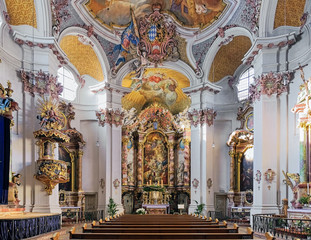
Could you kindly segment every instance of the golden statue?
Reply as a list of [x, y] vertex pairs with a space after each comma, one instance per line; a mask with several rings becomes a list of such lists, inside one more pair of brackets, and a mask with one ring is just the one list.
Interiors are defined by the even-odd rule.
[[63, 113], [59, 110], [58, 105], [58, 103], [50, 98], [49, 100], [47, 99], [43, 99], [43, 101], [38, 100], [40, 105], [38, 111], [39, 115], [37, 117], [40, 121], [40, 126], [46, 129], [47, 130], [56, 129], [54, 130], [59, 130], [63, 129], [66, 125], [66, 118]]

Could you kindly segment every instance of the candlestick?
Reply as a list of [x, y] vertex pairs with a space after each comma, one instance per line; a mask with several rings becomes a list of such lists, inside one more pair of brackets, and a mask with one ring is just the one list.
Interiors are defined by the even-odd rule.
[[163, 189], [163, 179], [161, 179], [161, 186]]

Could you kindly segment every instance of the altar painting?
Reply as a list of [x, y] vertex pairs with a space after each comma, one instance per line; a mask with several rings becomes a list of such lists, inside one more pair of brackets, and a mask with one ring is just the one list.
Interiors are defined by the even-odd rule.
[[168, 184], [168, 151], [165, 136], [159, 132], [153, 132], [148, 135], [144, 144], [144, 154], [143, 181], [144, 185], [149, 184], [159, 184], [163, 183], [164, 185]]
[[241, 176], [241, 183], [240, 190], [243, 191], [253, 190], [253, 148], [249, 148], [244, 154], [243, 158], [242, 156]]

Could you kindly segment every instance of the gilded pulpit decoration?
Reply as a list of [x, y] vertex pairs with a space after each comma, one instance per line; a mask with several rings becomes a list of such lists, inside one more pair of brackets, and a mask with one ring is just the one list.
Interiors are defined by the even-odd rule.
[[23, 83], [24, 90], [25, 92], [29, 92], [33, 97], [35, 93], [38, 93], [43, 98], [44, 94], [48, 94], [52, 99], [58, 99], [59, 95], [63, 92], [63, 86], [57, 81], [57, 77], [52, 75], [48, 73], [46, 73], [41, 70], [35, 73], [28, 71], [20, 70], [21, 79]]
[[260, 96], [263, 95], [271, 96], [271, 95], [275, 94], [278, 96], [285, 92], [288, 92], [289, 88], [289, 85], [291, 81], [293, 76], [293, 72], [270, 72], [266, 74], [263, 74], [257, 78], [256, 77], [254, 83], [250, 85], [249, 90], [250, 95], [249, 99], [253, 102], [260, 99]]
[[66, 118], [62, 112], [58, 108], [58, 103], [51, 98], [49, 99], [43, 99], [43, 101], [39, 101], [38, 115], [39, 123], [42, 129], [34, 132], [34, 136], [37, 140], [36, 144], [39, 148], [39, 157], [36, 164], [36, 172], [35, 177], [45, 185], [45, 189], [50, 196], [54, 187], [59, 183], [63, 183], [68, 181], [67, 166], [65, 162], [57, 159], [58, 153], [58, 143], [65, 142], [69, 142], [70, 138], [59, 130], [63, 129], [66, 125]]
[[11, 83], [9, 80], [7, 83], [7, 88], [3, 88], [5, 87], [0, 83], [0, 115], [1, 115], [11, 120], [11, 126], [14, 125], [13, 118], [12, 113], [13, 115], [13, 111], [16, 111], [20, 109], [17, 102], [16, 102], [11, 98], [13, 91], [11, 88]]

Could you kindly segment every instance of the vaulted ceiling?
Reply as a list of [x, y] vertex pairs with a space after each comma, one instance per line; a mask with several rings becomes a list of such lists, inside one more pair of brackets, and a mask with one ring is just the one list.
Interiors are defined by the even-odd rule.
[[212, 64], [209, 74], [209, 78], [208, 78], [210, 82], [217, 82], [227, 76], [232, 76], [238, 67], [242, 64], [242, 60], [245, 54], [251, 46], [251, 41], [248, 37], [242, 36], [238, 36], [233, 38], [233, 40], [226, 45], [222, 46], [217, 53]]
[[13, 25], [27, 25], [32, 26], [37, 29], [37, 24], [36, 11], [34, 3], [34, 0], [6, 0], [6, 4], [7, 10], [10, 20], [10, 24]]
[[[53, 24], [58, 21], [59, 34], [66, 28], [74, 26], [83, 27], [92, 34], [103, 48], [109, 62], [110, 68], [115, 64], [118, 54], [109, 55], [113, 49], [120, 41], [120, 35], [131, 20], [130, 11], [131, 6], [137, 19], [151, 13], [153, 3], [159, 3], [163, 6], [161, 13], [171, 16], [178, 28], [182, 28], [183, 33], [178, 36], [177, 41], [186, 43], [178, 45], [179, 59], [190, 66], [194, 71], [196, 65], [202, 68], [202, 63], [217, 35], [217, 27], [223, 28], [242, 27], [252, 32], [251, 26], [256, 26], [257, 22], [253, 22], [257, 13], [253, 5], [259, 3], [254, 0], [245, 1], [221, 0], [143, 0], [139, 1], [119, 0], [110, 1], [104, 0], [75, 1], [66, 0], [62, 1], [51, 1]], [[76, 34], [72, 34], [61, 38], [60, 46], [80, 75], [88, 75], [99, 81], [103, 81], [104, 77], [102, 59], [92, 45], [83, 43]], [[232, 76], [241, 63], [244, 55], [251, 46], [251, 40], [245, 36], [234, 36], [232, 41], [226, 45], [222, 44], [212, 61], [212, 65], [208, 73], [208, 80], [215, 83], [227, 76]], [[4, 0], [9, 22], [12, 26], [28, 25], [37, 28], [38, 24], [42, 21], [41, 17], [46, 17], [43, 10], [38, 8], [37, 2], [33, 0]], [[289, 26], [298, 27], [302, 24], [306, 0], [278, 0], [277, 6], [275, 10], [274, 27]], [[187, 45], [192, 39], [183, 38], [189, 29], [194, 39], [212, 26], [216, 29], [212, 34], [196, 43], [199, 47], [197, 53]], [[237, 14], [246, 16], [234, 16], [235, 12], [230, 13], [233, 2], [241, 4], [235, 10]], [[233, 18], [222, 25], [218, 24], [221, 20], [225, 20], [228, 13]], [[89, 27], [98, 26], [99, 25], [102, 29], [94, 34]], [[72, 4], [78, 4], [82, 7], [79, 12]], [[228, 34], [222, 39], [228, 42]], [[127, 77], [122, 83], [126, 85]], [[192, 59], [191, 63], [184, 59]], [[85, 15], [81, 18], [83, 11], [85, 11]], [[87, 23], [85, 19], [92, 19]], [[56, 41], [57, 39], [60, 35], [56, 35]], [[105, 37], [109, 35], [110, 39]]]
[[88, 42], [82, 43], [83, 36], [69, 35], [64, 37], [63, 37], [59, 45], [66, 54], [70, 61], [76, 68], [81, 76], [84, 75], [88, 75], [92, 77], [98, 81], [104, 81], [104, 76], [103, 71], [99, 60], [92, 46]]
[[281, 26], [290, 26], [299, 27], [301, 24], [301, 17], [303, 16], [306, 0], [278, 0], [278, 2], [275, 15], [274, 28], [277, 28]]

